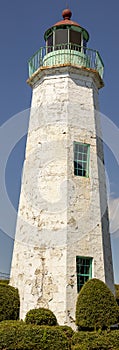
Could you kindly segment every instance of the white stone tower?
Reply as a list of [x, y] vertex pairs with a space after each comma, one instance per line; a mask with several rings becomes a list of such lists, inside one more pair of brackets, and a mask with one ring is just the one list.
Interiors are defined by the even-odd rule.
[[67, 8], [63, 13], [63, 20], [57, 23], [45, 32], [46, 46], [38, 51], [29, 61], [29, 76], [28, 83], [33, 89], [29, 127], [26, 149], [16, 232], [11, 270], [11, 284], [19, 289], [20, 297], [20, 315], [23, 319], [27, 311], [32, 308], [47, 307], [55, 313], [59, 324], [67, 324], [74, 327], [75, 313], [75, 306], [78, 293], [84, 283], [90, 278], [96, 277], [104, 281], [114, 291], [113, 271], [109, 229], [104, 163], [100, 124], [100, 118], [98, 102], [98, 91], [103, 85], [103, 63], [98, 52], [87, 48], [87, 44], [89, 37], [88, 32], [78, 24], [71, 20], [71, 11]]

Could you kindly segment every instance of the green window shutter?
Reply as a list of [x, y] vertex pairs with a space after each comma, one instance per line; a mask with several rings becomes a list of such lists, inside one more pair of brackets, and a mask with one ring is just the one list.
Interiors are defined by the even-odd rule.
[[78, 142], [74, 142], [74, 175], [79, 176], [89, 177], [89, 166], [90, 150], [90, 146], [89, 144], [85, 144]]

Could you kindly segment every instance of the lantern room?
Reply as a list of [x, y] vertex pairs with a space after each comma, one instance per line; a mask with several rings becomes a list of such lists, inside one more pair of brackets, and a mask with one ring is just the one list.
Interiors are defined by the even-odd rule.
[[46, 43], [47, 48], [48, 46], [48, 51], [51, 51], [50, 48], [57, 50], [62, 48], [69, 49], [67, 48], [74, 49], [79, 51], [83, 51], [86, 48], [88, 40], [89, 40], [89, 36], [88, 32], [77, 23], [71, 20], [72, 13], [69, 9], [65, 9], [62, 13], [63, 20], [62, 20], [58, 22], [45, 32], [44, 36]]
[[40, 48], [28, 61], [29, 68], [29, 72], [30, 84], [32, 84], [32, 75], [37, 72], [38, 69], [41, 69], [41, 67], [46, 67], [46, 68], [59, 66], [66, 65], [78, 66], [81, 69], [87, 68], [85, 69], [92, 70], [99, 74], [101, 85], [102, 88], [103, 84], [103, 79], [104, 65], [102, 60], [98, 51], [88, 48], [87, 45], [89, 39], [89, 35], [86, 29], [85, 29], [76, 22], [71, 20], [72, 13], [70, 9], [65, 9], [62, 13], [63, 19], [55, 24], [51, 27], [45, 31], [44, 37], [45, 41], [45, 46]]

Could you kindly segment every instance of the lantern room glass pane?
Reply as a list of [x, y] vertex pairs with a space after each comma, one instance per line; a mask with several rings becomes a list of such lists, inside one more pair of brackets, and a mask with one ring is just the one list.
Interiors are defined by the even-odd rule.
[[53, 34], [51, 34], [48, 38], [48, 42], [47, 40], [48, 46], [53, 46]]
[[72, 50], [73, 48], [74, 45], [74, 48], [74, 49], [80, 51], [79, 45], [80, 47], [81, 45], [81, 33], [73, 30], [70, 30], [70, 32], [69, 39], [70, 43], [75, 44], [73, 45], [72, 46]]
[[58, 29], [60, 30], [56, 30], [55, 33], [55, 45], [58, 46], [56, 45], [67, 44], [68, 42], [68, 30], [66, 29]]
[[53, 45], [53, 34], [52, 34], [48, 37], [47, 44], [48, 48], [48, 52], [51, 52], [53, 48], [52, 49]]

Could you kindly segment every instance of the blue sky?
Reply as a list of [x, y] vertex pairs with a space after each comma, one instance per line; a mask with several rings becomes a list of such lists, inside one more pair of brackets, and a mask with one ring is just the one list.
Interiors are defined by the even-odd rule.
[[[44, 39], [43, 37], [45, 30], [61, 19], [62, 10], [66, 7], [66, 1], [62, 0], [52, 1], [54, 0], [33, 0], [35, 1], [27, 0], [5, 0], [1, 1], [0, 22], [0, 47], [1, 51], [0, 58], [0, 82], [1, 86], [0, 103], [0, 124], [1, 126], [12, 117], [22, 111], [30, 107], [31, 97], [31, 89], [26, 83], [28, 76], [27, 60], [42, 46], [44, 46]], [[105, 73], [104, 78], [105, 86], [100, 92], [100, 108], [102, 113], [112, 121], [117, 128], [117, 133], [119, 128], [118, 103], [119, 99], [118, 76], [118, 65], [119, 52], [118, 37], [119, 33], [118, 22], [119, 5], [118, 1], [114, 1], [101, 0], [98, 2], [93, 0], [89, 1], [69, 0], [68, 4], [71, 9], [73, 14], [72, 19], [76, 21], [88, 31], [90, 35], [90, 40], [88, 46], [93, 49], [98, 49], [105, 64]], [[119, 284], [119, 250], [118, 209], [119, 187], [119, 169], [118, 162], [115, 158], [114, 152], [109, 145], [105, 145], [105, 157], [106, 169], [109, 181], [111, 198], [111, 219], [113, 218], [115, 225], [111, 235], [113, 258], [115, 277], [115, 282]], [[24, 157], [24, 151], [26, 138], [24, 136], [10, 154], [6, 167], [5, 177], [7, 190], [10, 200], [16, 209], [18, 205], [21, 175]], [[0, 271], [5, 272], [9, 272], [12, 253], [13, 239], [0, 230]], [[3, 208], [3, 217], [5, 221], [9, 220], [2, 202], [0, 199], [0, 207]], [[1, 147], [1, 153], [2, 155], [6, 140], [4, 136], [4, 141]], [[118, 148], [119, 141], [118, 136], [114, 141]], [[113, 135], [109, 135], [110, 139], [115, 137]], [[15, 230], [15, 220], [14, 222], [14, 232]]]

